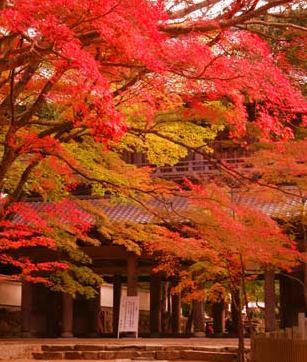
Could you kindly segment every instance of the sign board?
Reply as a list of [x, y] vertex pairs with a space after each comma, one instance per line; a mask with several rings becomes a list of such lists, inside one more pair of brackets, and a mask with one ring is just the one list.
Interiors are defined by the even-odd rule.
[[123, 295], [121, 298], [120, 307], [119, 319], [118, 332], [118, 339], [121, 332], [132, 332], [136, 333], [136, 339], [138, 336], [139, 312], [139, 296], [127, 296]]

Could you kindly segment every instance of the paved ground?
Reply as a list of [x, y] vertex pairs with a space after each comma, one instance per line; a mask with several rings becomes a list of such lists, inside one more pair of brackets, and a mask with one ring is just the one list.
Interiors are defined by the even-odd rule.
[[[27, 356], [27, 358], [31, 358], [33, 350], [40, 351], [40, 346], [45, 344], [58, 345], [92, 344], [101, 345], [127, 345], [132, 346], [136, 345], [157, 346], [177, 346], [188, 346], [209, 347], [213, 349], [217, 349], [225, 347], [237, 347], [238, 343], [238, 339], [212, 338], [202, 338], [137, 338], [124, 338], [120, 339], [108, 338], [93, 338], [89, 339], [85, 338], [56, 338], [50, 339], [46, 338], [8, 339], [0, 339], [0, 362], [24, 362], [22, 361], [31, 362], [32, 360], [19, 357]], [[103, 362], [150, 362], [148, 361], [139, 360], [135, 361], [127, 359], [116, 359], [118, 360], [106, 361]], [[246, 338], [246, 347], [249, 348], [251, 342]], [[54, 360], [51, 362], [58, 362]], [[92, 362], [88, 360], [85, 362]], [[163, 362], [167, 361], [159, 361]]]
[[[198, 338], [125, 338], [118, 339], [112, 338], [89, 338], [91, 339], [83, 338], [31, 338], [9, 339], [0, 339], [0, 344], [24, 344], [73, 344], [102, 344], [123, 345], [127, 344], [140, 345], [184, 345], [214, 347], [220, 348], [223, 347], [236, 347], [239, 341], [235, 338], [203, 338]], [[249, 346], [249, 339], [246, 339], [246, 345]]]

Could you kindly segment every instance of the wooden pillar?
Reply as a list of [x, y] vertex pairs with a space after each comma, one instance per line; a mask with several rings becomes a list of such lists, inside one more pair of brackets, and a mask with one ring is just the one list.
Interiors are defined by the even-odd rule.
[[287, 306], [289, 301], [287, 299], [287, 280], [285, 276], [283, 275], [279, 275], [279, 292], [280, 298], [279, 303], [280, 301], [280, 328], [283, 329], [290, 326], [290, 324], [287, 317]]
[[162, 333], [167, 333], [168, 331], [169, 319], [169, 315], [168, 311], [170, 311], [166, 308], [168, 307], [167, 301], [168, 303], [168, 282], [162, 282], [162, 286], [161, 303], [161, 329]]
[[[61, 321], [62, 315], [61, 316], [62, 306], [62, 293], [55, 292], [47, 289], [46, 294], [46, 302], [44, 306], [44, 314], [46, 317], [46, 337], [54, 338], [59, 336], [62, 331], [58, 329], [61, 325]], [[52, 314], [52, 318], [50, 317]]]
[[225, 303], [223, 299], [222, 301], [216, 302], [212, 304], [213, 325], [213, 329], [215, 334], [221, 334], [225, 333]]
[[71, 295], [63, 292], [62, 297], [62, 326], [61, 337], [68, 338], [73, 337], [73, 299]]
[[298, 322], [298, 313], [306, 312], [305, 308], [304, 291], [303, 284], [299, 281], [303, 281], [303, 270], [300, 271], [292, 272], [290, 274], [284, 273], [279, 275], [280, 287], [280, 300], [281, 322], [281, 328], [284, 328], [296, 326]]
[[[303, 274], [304, 290], [304, 309], [305, 317], [307, 314], [307, 261], [306, 261], [302, 263], [303, 270]], [[303, 243], [303, 250], [306, 254], [307, 250], [307, 241], [305, 236]], [[305, 205], [303, 206], [306, 206], [306, 202], [305, 200]], [[304, 226], [303, 226], [304, 228], [306, 227]]]
[[27, 338], [31, 337], [32, 336], [31, 329], [31, 323], [32, 301], [32, 294], [33, 292], [31, 283], [27, 282], [23, 282], [22, 285], [21, 307], [21, 316], [22, 322], [21, 320], [22, 326], [22, 337]]
[[[137, 258], [135, 254], [133, 253], [129, 253], [127, 259], [127, 296], [137, 296], [138, 294], [138, 284], [137, 265]], [[130, 332], [126, 333], [126, 336], [131, 336], [135, 334], [133, 333]]]
[[161, 331], [161, 278], [159, 274], [152, 274], [151, 276], [150, 287], [150, 332], [152, 336], [158, 336]]
[[275, 274], [274, 270], [268, 269], [264, 271], [264, 289], [265, 311], [265, 330], [266, 332], [270, 332], [275, 331], [276, 324], [275, 309], [276, 304], [275, 287]]
[[121, 289], [121, 276], [119, 275], [114, 275], [113, 286], [113, 333], [116, 337], [118, 332], [119, 314], [120, 309]]
[[136, 296], [138, 295], [137, 286], [138, 277], [137, 272], [137, 264], [136, 255], [131, 253], [128, 255], [127, 262], [127, 296]]
[[205, 328], [204, 323], [204, 315], [203, 304], [203, 300], [194, 300], [193, 303], [193, 316], [194, 336], [198, 337], [202, 337], [205, 335], [204, 332]]
[[[171, 325], [172, 333], [174, 334], [178, 334], [180, 333], [180, 329], [181, 309], [181, 295], [179, 294], [172, 294], [171, 297]], [[174, 286], [178, 283], [175, 281], [173, 281], [172, 285]]]
[[93, 338], [98, 336], [98, 322], [101, 298], [100, 297], [100, 287], [95, 296], [95, 297], [88, 300], [88, 336]]

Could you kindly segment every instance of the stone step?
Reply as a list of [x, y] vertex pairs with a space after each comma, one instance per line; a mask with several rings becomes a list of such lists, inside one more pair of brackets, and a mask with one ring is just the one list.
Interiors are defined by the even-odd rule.
[[236, 353], [230, 352], [223, 352], [209, 351], [190, 349], [178, 349], [179, 346], [176, 346], [176, 349], [146, 350], [137, 349], [125, 350], [121, 348], [114, 350], [86, 350], [86, 346], [84, 349], [66, 349], [62, 346], [62, 351], [57, 350], [57, 351], [52, 350], [46, 351], [46, 347], [44, 351], [33, 353], [33, 358], [37, 360], [113, 360], [122, 359], [150, 361], [157, 360], [161, 361], [165, 360], [172, 361], [185, 360], [185, 361], [230, 362], [235, 362], [237, 357]]
[[123, 351], [151, 351], [186, 350], [192, 350], [214, 352], [230, 352], [237, 353], [237, 347], [216, 347], [204, 346], [182, 345], [162, 345], [140, 344], [73, 344], [67, 345], [59, 344], [57, 345], [53, 344], [48, 345], [42, 345], [41, 350], [45, 352], [55, 352], [78, 351], [114, 351], [118, 350]]

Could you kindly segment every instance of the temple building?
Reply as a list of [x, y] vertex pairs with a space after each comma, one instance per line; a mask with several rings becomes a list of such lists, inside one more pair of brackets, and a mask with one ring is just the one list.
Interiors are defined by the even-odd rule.
[[[5, 292], [8, 299], [18, 301], [20, 305], [15, 305], [15, 310], [20, 310], [20, 319], [21, 329], [15, 333], [24, 337], [86, 337], [117, 336], [121, 295], [125, 292], [129, 296], [143, 295], [141, 303], [147, 298], [146, 308], [140, 308], [139, 329], [139, 336], [177, 336], [186, 333], [185, 319], [182, 315], [181, 295], [170, 293], [170, 288], [176, 284], [176, 278], [167, 278], [162, 274], [152, 272], [155, 265], [154, 256], [143, 253], [139, 255], [127, 250], [122, 246], [102, 242], [100, 246], [84, 246], [82, 250], [93, 260], [92, 267], [95, 272], [101, 275], [109, 286], [108, 293], [112, 293], [112, 305], [105, 306], [102, 301], [105, 297], [103, 286], [101, 292], [91, 299], [77, 296], [74, 300], [70, 294], [54, 292], [43, 286], [23, 282], [19, 296], [12, 295], [12, 285], [0, 285], [0, 305], [5, 306]], [[281, 297], [280, 298], [282, 326], [289, 326], [294, 324], [298, 312], [304, 311], [304, 299], [303, 288], [299, 288], [295, 280], [279, 275]], [[150, 223], [155, 221], [152, 214], [134, 205], [120, 204], [106, 207], [102, 201], [97, 199], [89, 199], [96, 207], [100, 205], [111, 221], [142, 223]], [[218, 172], [208, 161], [199, 159], [192, 159], [180, 162], [177, 166], [161, 167], [156, 170], [156, 176], [173, 179], [194, 174], [203, 175], [211, 175]], [[279, 213], [292, 213], [298, 200], [292, 199], [287, 202], [268, 203], [240, 194], [236, 201], [256, 208], [275, 218]], [[195, 335], [204, 335], [204, 320], [203, 301], [193, 303], [193, 326], [192, 330]], [[225, 333], [225, 306], [217, 303], [212, 306], [213, 321], [215, 329], [218, 333]], [[187, 200], [178, 197], [173, 200], [171, 209], [179, 211], [186, 207]], [[235, 157], [224, 160], [237, 167], [243, 167], [243, 159]], [[168, 206], [155, 200], [151, 206], [159, 210]], [[44, 202], [37, 202], [32, 204], [38, 211], [47, 206]], [[64, 221], [69, 216], [70, 210], [65, 209], [62, 216]], [[297, 271], [296, 276], [303, 280], [301, 271]], [[139, 159], [137, 163], [142, 164], [143, 160]]]

